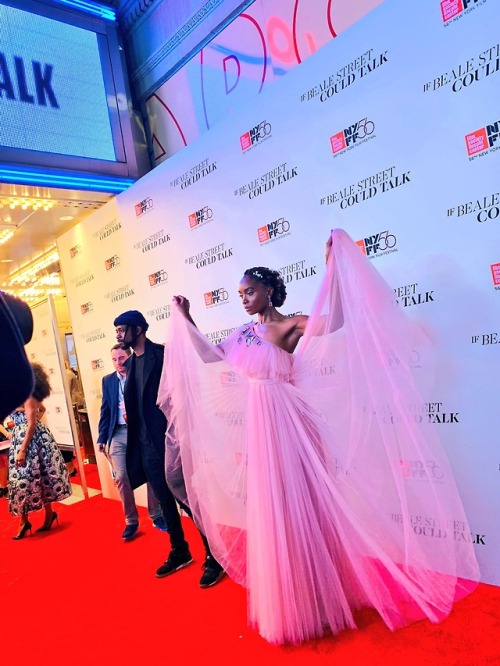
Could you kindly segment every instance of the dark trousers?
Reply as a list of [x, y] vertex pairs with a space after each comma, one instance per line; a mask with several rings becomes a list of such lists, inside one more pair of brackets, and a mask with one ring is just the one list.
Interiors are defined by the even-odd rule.
[[[147, 479], [151, 486], [160, 504], [166, 523], [172, 549], [187, 549], [188, 545], [185, 539], [180, 516], [178, 511], [176, 499], [167, 485], [165, 474], [165, 461], [159, 456], [157, 451], [153, 444], [149, 439], [140, 443], [142, 462]], [[204, 534], [200, 533], [205, 549], [207, 555], [211, 555], [207, 539]], [[192, 520], [192, 513], [190, 509], [186, 504], [179, 502], [179, 505]]]

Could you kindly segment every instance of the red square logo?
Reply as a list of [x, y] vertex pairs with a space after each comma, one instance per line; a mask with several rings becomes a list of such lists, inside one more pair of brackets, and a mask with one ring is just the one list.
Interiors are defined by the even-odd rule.
[[156, 274], [150, 274], [148, 277], [149, 282], [150, 286], [155, 286], [156, 284]]
[[212, 292], [206, 292], [204, 295], [205, 304], [207, 307], [211, 305], [213, 305], [213, 301]]
[[444, 0], [440, 3], [443, 22], [447, 21], [463, 11], [463, 0]]
[[190, 228], [193, 228], [197, 226], [197, 218], [196, 213], [194, 213], [189, 215], [189, 222]]
[[356, 241], [356, 246], [357, 244], [366, 256], [366, 250], [364, 240], [358, 240], [360, 241]]
[[488, 143], [487, 136], [485, 127], [480, 129], [465, 136], [466, 145], [468, 154], [470, 156], [488, 149]]
[[268, 240], [269, 240], [269, 233], [267, 225], [265, 225], [257, 229], [258, 235], [259, 243], [262, 243]]
[[247, 132], [241, 136], [240, 137], [240, 143], [242, 151], [244, 151], [250, 147], [251, 143], [250, 132]]
[[490, 266], [494, 285], [500, 285], [500, 263], [497, 263]]
[[135, 210], [136, 216], [140, 216], [142, 213], [142, 207], [141, 203], [135, 205]]
[[346, 144], [344, 132], [342, 131], [330, 137], [331, 150], [334, 154], [343, 150], [346, 148]]

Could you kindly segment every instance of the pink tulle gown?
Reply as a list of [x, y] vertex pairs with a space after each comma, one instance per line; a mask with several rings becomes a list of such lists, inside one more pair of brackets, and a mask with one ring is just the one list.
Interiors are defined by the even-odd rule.
[[475, 588], [479, 575], [464, 511], [449, 464], [424, 409], [432, 385], [431, 352], [425, 337], [394, 302], [393, 293], [345, 231], [336, 230], [325, 277], [297, 352], [293, 355], [257, 336], [252, 321], [236, 329], [220, 346], [214, 346], [174, 308], [158, 401], [170, 421], [167, 443], [167, 476], [175, 494], [191, 506], [197, 523], [207, 536], [215, 556], [234, 580], [247, 587], [249, 624], [271, 643], [296, 643], [356, 625], [355, 611], [368, 607], [376, 609], [391, 630], [424, 617], [436, 623], [448, 615], [455, 601]]

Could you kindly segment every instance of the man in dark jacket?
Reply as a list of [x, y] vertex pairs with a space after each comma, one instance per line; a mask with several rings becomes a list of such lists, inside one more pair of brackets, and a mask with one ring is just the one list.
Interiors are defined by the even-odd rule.
[[[127, 418], [127, 471], [132, 488], [136, 488], [146, 482], [150, 483], [160, 503], [170, 539], [171, 551], [166, 561], [156, 572], [156, 577], [165, 577], [190, 564], [193, 560], [185, 537], [175, 498], [167, 484], [165, 473], [165, 440], [167, 425], [166, 417], [157, 405], [157, 397], [163, 365], [164, 347], [149, 340], [146, 336], [149, 325], [140, 311], [132, 310], [123, 313], [114, 320], [117, 341], [125, 348], [130, 347], [133, 353], [127, 363], [127, 378], [124, 389], [124, 399]], [[212, 556], [205, 536], [201, 534], [206, 552], [203, 575], [200, 581], [200, 587], [210, 587], [219, 581], [225, 572]], [[179, 502], [182, 509], [192, 517], [189, 507]]]

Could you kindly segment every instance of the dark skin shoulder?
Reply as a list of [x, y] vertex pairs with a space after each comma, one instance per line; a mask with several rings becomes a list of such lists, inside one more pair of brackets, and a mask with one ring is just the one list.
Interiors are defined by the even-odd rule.
[[254, 325], [254, 330], [258, 337], [279, 347], [290, 353], [294, 352], [300, 339], [303, 335], [308, 318], [306, 315], [295, 315], [291, 317], [281, 316]]

